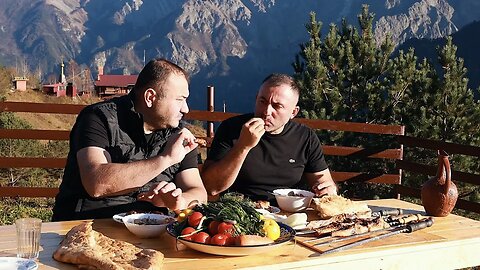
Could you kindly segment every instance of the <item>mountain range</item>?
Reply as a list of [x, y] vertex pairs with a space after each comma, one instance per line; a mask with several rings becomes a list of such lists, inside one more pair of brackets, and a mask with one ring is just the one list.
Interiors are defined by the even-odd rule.
[[[480, 1], [474, 0], [299, 0], [0, 0], [0, 65], [15, 66], [21, 58], [30, 68], [44, 75], [58, 71], [60, 62], [72, 60], [96, 73], [98, 66], [103, 66], [106, 74], [137, 74], [145, 62], [155, 57], [163, 57], [171, 60], [188, 70], [191, 75], [191, 96], [189, 100], [192, 109], [206, 109], [206, 86], [215, 85], [216, 110], [221, 110], [224, 104], [228, 112], [246, 112], [253, 108], [253, 99], [263, 78], [273, 72], [293, 73], [292, 63], [301, 43], [308, 41], [308, 34], [305, 26], [309, 21], [310, 12], [316, 12], [316, 19], [323, 22], [323, 32], [327, 31], [330, 23], [339, 24], [344, 17], [348, 23], [356, 25], [362, 4], [368, 4], [370, 12], [375, 14], [375, 38], [379, 43], [389, 32], [398, 48], [407, 44], [414, 47], [426, 40], [436, 40], [461, 31], [465, 26], [472, 27], [472, 22], [480, 19]], [[434, 52], [434, 48], [422, 44], [426, 51], [425, 56]], [[456, 38], [453, 42], [469, 42], [468, 35], [465, 39]], [[478, 25], [473, 25], [475, 32], [479, 33]]]

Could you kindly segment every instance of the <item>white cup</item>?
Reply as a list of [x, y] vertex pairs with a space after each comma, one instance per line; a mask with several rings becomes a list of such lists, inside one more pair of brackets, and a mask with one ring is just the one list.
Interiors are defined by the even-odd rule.
[[40, 244], [41, 230], [42, 220], [37, 218], [22, 218], [15, 221], [17, 236], [17, 257], [22, 258], [31, 259], [35, 259], [39, 257]]

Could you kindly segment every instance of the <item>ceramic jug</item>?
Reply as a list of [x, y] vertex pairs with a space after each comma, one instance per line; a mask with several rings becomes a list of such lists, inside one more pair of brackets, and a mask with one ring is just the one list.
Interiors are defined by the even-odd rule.
[[457, 187], [451, 180], [451, 173], [448, 155], [445, 151], [438, 151], [438, 170], [436, 175], [423, 184], [421, 191], [421, 199], [424, 207], [427, 214], [432, 216], [443, 217], [448, 215], [454, 209], [458, 195]]

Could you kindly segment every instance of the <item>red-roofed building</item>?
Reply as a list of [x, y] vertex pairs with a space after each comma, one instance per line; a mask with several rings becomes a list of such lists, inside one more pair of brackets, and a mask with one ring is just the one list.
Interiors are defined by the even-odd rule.
[[98, 96], [102, 98], [109, 98], [115, 96], [123, 95], [128, 94], [135, 84], [137, 79], [138, 75], [103, 75], [103, 68], [99, 67], [99, 72], [97, 80], [95, 82], [95, 90]]

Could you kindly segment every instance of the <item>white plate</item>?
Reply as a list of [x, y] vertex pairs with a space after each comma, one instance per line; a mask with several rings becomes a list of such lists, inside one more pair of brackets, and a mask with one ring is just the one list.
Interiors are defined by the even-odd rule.
[[186, 246], [192, 249], [202, 252], [216, 255], [231, 256], [244, 256], [268, 252], [271, 250], [287, 243], [295, 237], [295, 230], [288, 226], [282, 223], [278, 223], [281, 229], [281, 234], [280, 238], [273, 243], [260, 245], [250, 246], [219, 246], [211, 244], [203, 244], [183, 239], [178, 238], [175, 232], [174, 228], [177, 223], [172, 223], [167, 226], [167, 233], [176, 238], [180, 242]]
[[30, 260], [21, 258], [11, 257], [0, 257], [0, 270], [34, 270], [38, 269], [38, 265], [34, 260]]
[[[123, 213], [121, 213], [113, 215], [113, 220], [119, 223], [122, 223], [123, 225], [123, 217], [128, 216], [126, 215], [134, 214], [133, 212], [129, 213], [125, 212]], [[173, 212], [169, 212], [168, 216], [174, 217], [175, 214]], [[135, 214], [147, 213], [151, 213], [149, 212], [135, 212]]]

